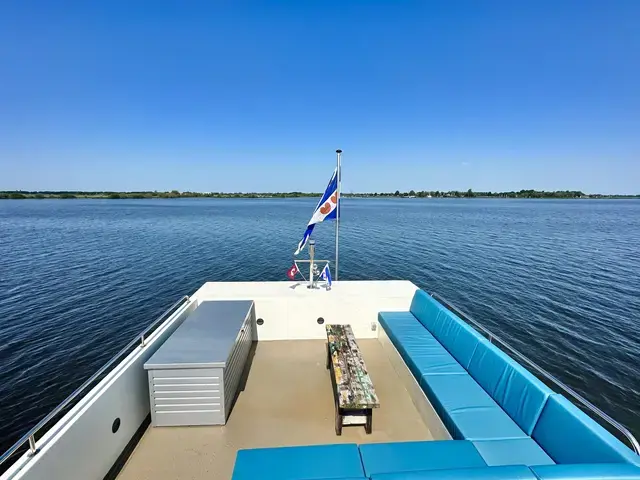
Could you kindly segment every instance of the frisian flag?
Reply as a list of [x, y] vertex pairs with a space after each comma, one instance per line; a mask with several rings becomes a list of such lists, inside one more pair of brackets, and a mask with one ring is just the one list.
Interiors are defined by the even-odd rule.
[[339, 202], [338, 193], [338, 168], [336, 168], [322, 197], [317, 205], [305, 231], [302, 239], [299, 243], [295, 255], [298, 255], [304, 248], [316, 224], [327, 220], [336, 219], [338, 212], [338, 206]]

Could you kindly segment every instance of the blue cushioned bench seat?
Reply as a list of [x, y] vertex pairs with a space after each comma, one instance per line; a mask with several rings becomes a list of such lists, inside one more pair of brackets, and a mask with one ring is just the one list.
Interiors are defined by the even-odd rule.
[[508, 465], [525, 465], [529, 466], [544, 465], [551, 465], [556, 464], [539, 445], [532, 439], [528, 437], [524, 438], [503, 440], [492, 440], [474, 441], [473, 444], [485, 461], [489, 466]]
[[380, 312], [379, 320], [389, 337], [431, 402], [453, 438], [468, 440], [499, 440], [525, 438], [529, 436], [546, 400], [552, 391], [509, 357], [503, 353], [457, 316], [445, 308], [423, 291], [416, 291], [409, 312]]
[[433, 302], [438, 303], [433, 298], [424, 292], [420, 292], [416, 294], [412, 303], [412, 312], [417, 312], [416, 317], [453, 356], [466, 371], [479, 343], [487, 341], [481, 335], [452, 312], [441, 306], [441, 309], [436, 320], [432, 321], [423, 317], [419, 314], [420, 310], [413, 305], [420, 302]]
[[556, 463], [570, 464], [583, 463], [612, 463], [625, 462], [640, 466], [640, 457], [564, 397], [558, 394], [554, 394], [549, 398], [533, 431], [532, 437]]
[[238, 450], [232, 480], [254, 480], [259, 479], [276, 480], [313, 480], [359, 478], [365, 478], [359, 451], [356, 444], [333, 444], [329, 445], [250, 449]]
[[467, 441], [446, 441], [425, 441], [370, 444], [360, 445], [360, 453], [366, 476], [370, 477], [377, 474], [469, 467], [479, 467], [486, 466], [486, 464], [472, 443]]
[[478, 344], [468, 367], [469, 373], [492, 398], [502, 407], [524, 432], [530, 436], [548, 398], [554, 392], [519, 364], [494, 345], [485, 340]]
[[421, 378], [420, 384], [453, 438], [471, 440], [502, 439], [524, 438], [528, 437], [517, 425], [479, 385], [469, 374], [462, 375], [426, 375]]
[[525, 466], [521, 465], [519, 466], [507, 466], [476, 468], [465, 468], [446, 470], [437, 470], [395, 473], [379, 474], [371, 476], [371, 480], [537, 480], [536, 476]]
[[381, 312], [378, 317], [380, 322], [414, 376], [419, 379], [424, 374], [464, 374], [468, 373], [462, 367], [420, 322], [409, 312]]
[[[414, 294], [409, 310], [404, 312], [381, 312], [378, 318], [380, 323], [454, 439], [471, 441], [488, 466], [520, 465], [541, 467], [549, 466], [551, 473], [553, 464], [578, 464], [601, 463], [640, 465], [640, 457], [564, 397], [554, 392], [524, 367], [485, 338], [469, 325], [421, 289]], [[636, 475], [634, 469], [626, 471], [631, 475]]]
[[548, 466], [535, 466], [529, 468], [539, 480], [640, 480], [640, 468], [636, 466], [624, 463], [606, 463], [602, 464], [572, 464]]

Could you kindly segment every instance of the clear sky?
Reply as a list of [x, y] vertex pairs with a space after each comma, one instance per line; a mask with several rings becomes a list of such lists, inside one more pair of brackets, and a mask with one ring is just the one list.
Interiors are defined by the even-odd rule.
[[640, 0], [431, 1], [294, 1], [286, 2], [111, 0], [103, 2], [4, 0], [0, 4], [0, 189], [263, 191], [321, 191], [334, 167], [336, 147], [344, 149], [344, 191], [447, 190], [578, 189], [592, 193], [640, 193]]

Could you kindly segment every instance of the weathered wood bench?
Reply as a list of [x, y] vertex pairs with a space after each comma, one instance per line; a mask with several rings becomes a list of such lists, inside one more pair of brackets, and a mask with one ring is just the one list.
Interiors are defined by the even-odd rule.
[[327, 367], [330, 371], [335, 403], [335, 430], [337, 435], [341, 435], [343, 425], [364, 425], [366, 433], [370, 434], [372, 430], [372, 409], [379, 407], [379, 401], [364, 361], [360, 352], [350, 325], [344, 325], [326, 324], [327, 342]]

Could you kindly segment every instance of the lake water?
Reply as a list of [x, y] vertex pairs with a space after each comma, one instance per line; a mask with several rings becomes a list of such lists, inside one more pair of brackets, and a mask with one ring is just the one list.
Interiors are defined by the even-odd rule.
[[[3, 451], [180, 296], [193, 293], [204, 281], [285, 280], [294, 249], [317, 201], [312, 199], [184, 199], [175, 200], [54, 200], [0, 201], [0, 446]], [[342, 216], [340, 279], [407, 279], [424, 288], [441, 294], [502, 335], [539, 363], [640, 435], [640, 201], [429, 199], [344, 199]], [[319, 256], [333, 258], [333, 223], [316, 227]]]

